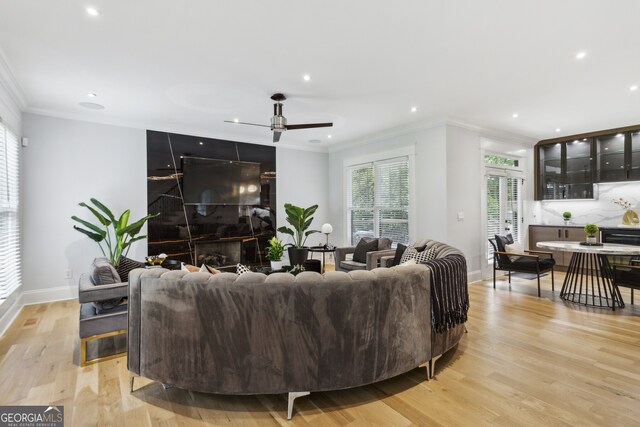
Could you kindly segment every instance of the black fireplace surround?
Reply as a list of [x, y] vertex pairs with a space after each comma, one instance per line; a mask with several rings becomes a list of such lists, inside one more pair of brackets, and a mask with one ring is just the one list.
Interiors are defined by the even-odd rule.
[[[169, 258], [197, 265], [205, 264], [218, 268], [232, 268], [238, 263], [253, 265], [266, 265], [264, 253], [268, 240], [275, 235], [276, 223], [276, 152], [275, 147], [154, 131], [148, 130], [147, 135], [147, 175], [148, 213], [159, 214], [148, 222], [148, 255], [166, 253]], [[258, 163], [260, 167], [259, 182], [259, 203], [250, 205], [232, 204], [185, 204], [183, 181], [183, 163], [185, 158], [194, 158]], [[218, 174], [215, 179], [225, 179], [234, 180], [234, 176], [222, 177]], [[230, 188], [235, 183], [219, 183]]]

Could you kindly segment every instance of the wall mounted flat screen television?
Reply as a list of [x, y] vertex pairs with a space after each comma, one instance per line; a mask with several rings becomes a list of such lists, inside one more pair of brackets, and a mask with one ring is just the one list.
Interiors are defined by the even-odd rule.
[[191, 157], [184, 156], [182, 160], [183, 182], [183, 196], [185, 204], [194, 205], [260, 205], [260, 163]]

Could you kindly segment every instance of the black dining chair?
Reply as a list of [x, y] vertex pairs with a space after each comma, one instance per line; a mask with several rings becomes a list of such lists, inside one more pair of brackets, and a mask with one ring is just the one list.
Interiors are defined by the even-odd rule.
[[634, 289], [640, 290], [640, 258], [631, 258], [628, 264], [612, 264], [613, 270], [614, 284], [619, 287], [625, 287], [630, 288], [631, 296], [631, 304], [634, 305]]
[[538, 297], [541, 297], [540, 279], [540, 275], [550, 271], [551, 275], [552, 291], [554, 291], [554, 269], [555, 261], [551, 252], [539, 251], [533, 251], [527, 250], [524, 254], [518, 253], [507, 252], [505, 246], [514, 242], [510, 234], [506, 236], [496, 235], [494, 239], [488, 239], [494, 250], [493, 275], [493, 287], [496, 288], [496, 271], [507, 271], [509, 284], [511, 284], [511, 273], [513, 272], [537, 274]]

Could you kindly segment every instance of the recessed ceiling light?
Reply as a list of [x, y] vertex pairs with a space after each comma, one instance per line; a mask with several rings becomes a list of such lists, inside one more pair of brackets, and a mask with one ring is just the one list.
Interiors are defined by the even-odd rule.
[[579, 51], [575, 56], [576, 59], [580, 60], [585, 58], [586, 56], [586, 52], [584, 51]]
[[237, 118], [235, 118], [233, 119], [234, 123], [238, 123], [239, 121], [239, 119]]
[[105, 108], [103, 105], [95, 103], [87, 102], [80, 102], [79, 105], [85, 108], [90, 109], [97, 110], [101, 110]]
[[330, 135], [329, 133], [327, 136], [328, 139], [331, 139], [332, 137], [331, 133]]
[[87, 94], [87, 96], [92, 97], [97, 97], [97, 94], [92, 92], [91, 92]]
[[562, 130], [560, 128], [556, 128], [555, 131], [555, 132], [559, 132]]
[[513, 113], [512, 116], [514, 118], [518, 118], [519, 116], [519, 114], [517, 113]]
[[417, 111], [417, 107], [414, 106], [413, 108], [412, 106], [410, 111], [412, 112], [416, 112]]
[[204, 144], [201, 140], [199, 143], [199, 145], [203, 145]]
[[308, 82], [309, 81], [311, 80], [311, 76], [309, 74], [305, 74], [304, 76], [303, 74], [303, 80]]
[[316, 144], [321, 143], [322, 141], [318, 139], [312, 139], [308, 141], [309, 143]]
[[98, 9], [91, 7], [87, 7], [86, 10], [87, 14], [88, 14], [91, 16], [96, 17], [100, 15], [100, 11]]
[[631, 91], [634, 91], [638, 90], [638, 85], [633, 85], [629, 87], [630, 92]]

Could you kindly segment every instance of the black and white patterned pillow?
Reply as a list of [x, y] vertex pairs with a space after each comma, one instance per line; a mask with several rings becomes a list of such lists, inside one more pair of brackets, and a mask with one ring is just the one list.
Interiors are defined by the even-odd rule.
[[128, 281], [129, 274], [133, 269], [140, 268], [145, 268], [145, 263], [137, 261], [121, 256], [118, 265], [116, 269], [122, 281]]
[[237, 274], [240, 275], [247, 273], [251, 271], [248, 267], [241, 264], [237, 264]]
[[422, 263], [436, 258], [436, 251], [434, 246], [429, 249], [420, 252], [415, 248], [409, 245], [404, 252], [400, 261], [400, 264], [404, 263], [409, 260], [414, 259], [418, 263]]

